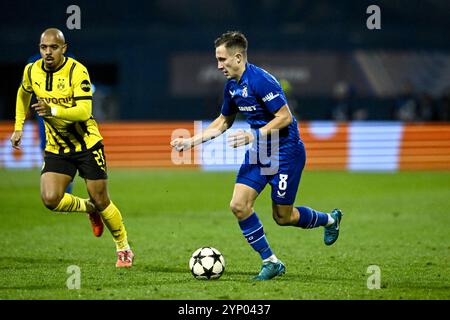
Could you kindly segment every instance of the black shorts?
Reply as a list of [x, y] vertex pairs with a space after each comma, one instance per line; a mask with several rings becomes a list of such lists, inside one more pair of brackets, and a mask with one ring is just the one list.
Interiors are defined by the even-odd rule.
[[70, 154], [56, 154], [48, 152], [45, 152], [44, 163], [41, 173], [42, 174], [46, 172], [52, 172], [64, 174], [71, 176], [73, 180], [78, 169], [80, 177], [91, 180], [107, 179], [107, 173], [106, 160], [104, 152], [104, 145], [99, 141], [95, 146], [88, 150]]

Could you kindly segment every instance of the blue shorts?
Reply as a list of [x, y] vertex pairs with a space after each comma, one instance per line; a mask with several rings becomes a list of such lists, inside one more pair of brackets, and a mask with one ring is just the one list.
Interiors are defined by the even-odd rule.
[[284, 205], [290, 205], [294, 204], [303, 169], [306, 161], [306, 153], [303, 144], [299, 144], [299, 146], [290, 152], [289, 156], [280, 155], [278, 166], [278, 170], [273, 174], [265, 174], [264, 171], [267, 167], [259, 163], [253, 163], [256, 161], [250, 161], [250, 154], [247, 150], [244, 161], [240, 168], [236, 179], [236, 183], [244, 184], [256, 190], [259, 195], [268, 183], [270, 184], [272, 189], [271, 194], [272, 201], [277, 204]]

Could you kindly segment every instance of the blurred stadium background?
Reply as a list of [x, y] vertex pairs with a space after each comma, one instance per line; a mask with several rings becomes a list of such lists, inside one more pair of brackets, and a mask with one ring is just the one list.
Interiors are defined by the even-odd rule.
[[[449, 241], [448, 241], [450, 178], [450, 2], [437, 0], [387, 1], [238, 0], [68, 1], [0, 1], [0, 219], [2, 226], [0, 265], [0, 299], [216, 299], [449, 299]], [[249, 39], [249, 59], [277, 75], [285, 88], [291, 109], [297, 115], [308, 158], [297, 199], [298, 205], [309, 205], [323, 211], [339, 206], [346, 212], [339, 242], [331, 248], [322, 245], [322, 231], [301, 232], [296, 228], [279, 228], [270, 218], [270, 192], [266, 189], [255, 206], [277, 255], [288, 265], [288, 273], [278, 280], [256, 285], [248, 279], [259, 269], [259, 257], [249, 250], [228, 207], [235, 176], [243, 151], [224, 147], [224, 139], [217, 139], [184, 156], [172, 153], [169, 143], [173, 134], [194, 132], [218, 115], [225, 78], [216, 69], [213, 40], [226, 30], [242, 30]], [[137, 260], [130, 273], [114, 269], [115, 258], [109, 235], [94, 238], [85, 215], [54, 215], [41, 204], [38, 175], [42, 164], [36, 117], [31, 111], [26, 123], [22, 151], [12, 150], [9, 139], [13, 130], [16, 94], [27, 59], [38, 52], [39, 34], [50, 26], [64, 31], [70, 52], [87, 67], [95, 87], [93, 112], [103, 134], [110, 176], [109, 187], [114, 202], [121, 208]], [[227, 270], [220, 281], [204, 283], [191, 277], [187, 265], [191, 252], [203, 245], [218, 247], [227, 259]], [[66, 267], [77, 264], [82, 270], [82, 290], [68, 290]], [[376, 3], [381, 9], [381, 30], [366, 29], [367, 8]], [[81, 8], [81, 30], [67, 30], [67, 6], [75, 4]], [[369, 289], [368, 266], [380, 266], [382, 274], [379, 290]], [[76, 179], [73, 193], [87, 197], [83, 181]], [[241, 119], [232, 128], [248, 127]], [[227, 172], [198, 172], [203, 171], [231, 170]]]
[[[299, 0], [223, 1], [154, 0], [145, 2], [110, 1], [106, 3], [86, 1], [49, 1], [45, 3], [17, 1], [2, 1], [0, 70], [3, 75], [0, 90], [0, 167], [40, 166], [41, 158], [34, 114], [30, 113], [22, 152], [12, 151], [8, 142], [14, 117], [16, 92], [26, 60], [38, 51], [39, 34], [49, 26], [58, 27], [65, 33], [70, 52], [87, 66], [96, 89], [94, 96], [94, 115], [100, 124], [109, 156], [109, 167], [174, 167], [168, 142], [176, 128], [195, 130], [194, 120], [208, 120], [218, 115], [225, 78], [216, 69], [213, 40], [226, 30], [241, 30], [249, 37], [249, 61], [261, 65], [280, 79], [287, 92], [291, 108], [301, 122], [301, 133], [307, 144], [310, 169], [390, 170], [405, 169], [450, 169], [450, 43], [448, 39], [450, 2], [434, 0], [410, 1], [315, 1]], [[381, 9], [381, 30], [370, 30], [366, 28], [367, 6], [377, 4]], [[70, 15], [65, 12], [72, 3], [81, 8], [81, 30], [67, 30], [66, 22]], [[202, 166], [215, 169], [233, 169], [237, 166], [227, 162], [225, 154], [222, 166]], [[210, 155], [222, 147], [216, 143], [206, 148]], [[199, 167], [198, 163], [184, 166]]]

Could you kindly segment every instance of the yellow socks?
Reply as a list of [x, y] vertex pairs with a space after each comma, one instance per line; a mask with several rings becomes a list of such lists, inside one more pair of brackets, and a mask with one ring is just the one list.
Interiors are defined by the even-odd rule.
[[[115, 242], [117, 251], [127, 250], [130, 249], [127, 239], [127, 233], [125, 227], [123, 223], [121, 214], [117, 207], [112, 202], [111, 201], [109, 205], [104, 211], [98, 212], [101, 216], [104, 223], [110, 231]], [[53, 211], [60, 212], [87, 212], [87, 206], [86, 202], [90, 199], [84, 199], [74, 196], [71, 194], [65, 193], [62, 199], [58, 205]]]
[[109, 205], [104, 211], [99, 212], [102, 217], [104, 223], [110, 231], [116, 244], [117, 251], [126, 250], [130, 249], [127, 239], [127, 233], [125, 227], [123, 223], [121, 214], [117, 207], [111, 201]]
[[53, 211], [60, 212], [86, 212], [86, 206], [85, 199], [82, 199], [71, 194], [65, 193], [62, 199], [58, 205]]

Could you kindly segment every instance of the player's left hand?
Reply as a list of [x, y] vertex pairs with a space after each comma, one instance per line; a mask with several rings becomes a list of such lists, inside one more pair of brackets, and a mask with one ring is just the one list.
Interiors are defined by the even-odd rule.
[[231, 147], [236, 148], [251, 143], [254, 139], [254, 137], [252, 133], [241, 129], [238, 129], [237, 131], [233, 133], [228, 136], [228, 143]]
[[31, 106], [36, 111], [39, 116], [46, 117], [51, 116], [51, 107], [46, 103], [42, 100], [37, 100], [39, 101]]

